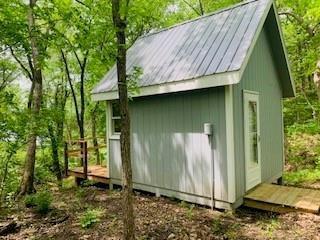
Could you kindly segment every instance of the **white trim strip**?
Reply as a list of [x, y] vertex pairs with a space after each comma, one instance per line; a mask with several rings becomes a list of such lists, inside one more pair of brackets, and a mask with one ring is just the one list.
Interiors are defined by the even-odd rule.
[[107, 167], [108, 175], [106, 176], [110, 176], [110, 137], [112, 132], [111, 121], [111, 103], [107, 101], [106, 104], [106, 133], [107, 151], [106, 155]]
[[227, 85], [229, 86], [225, 86], [225, 103], [226, 125], [226, 140], [227, 162], [227, 171], [228, 177], [227, 175], [228, 183], [228, 202], [233, 203], [236, 201], [236, 193], [235, 166], [235, 161], [234, 134], [234, 119], [233, 96], [233, 85]]
[[[240, 75], [238, 71], [232, 71], [234, 72], [229, 72], [206, 76], [189, 80], [178, 81], [174, 82], [170, 82], [162, 84], [143, 87], [141, 87], [139, 93], [133, 97], [147, 96], [168, 93], [178, 92], [199, 89], [236, 84], [240, 82]], [[109, 92], [101, 93], [93, 93], [92, 97], [93, 101], [97, 101], [110, 100], [118, 99], [118, 90]]]

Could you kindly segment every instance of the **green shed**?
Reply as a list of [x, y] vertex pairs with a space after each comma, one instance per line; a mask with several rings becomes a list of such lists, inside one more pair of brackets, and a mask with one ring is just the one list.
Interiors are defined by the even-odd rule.
[[[252, 0], [164, 29], [140, 37], [127, 52], [127, 72], [131, 73], [136, 67], [142, 68], [143, 74], [138, 78], [139, 93], [134, 94], [130, 105], [132, 136], [132, 159], [134, 188], [195, 203], [226, 209], [235, 208], [242, 204], [245, 193], [262, 182], [273, 182], [282, 177], [284, 163], [282, 98], [294, 97], [295, 91], [275, 4], [272, 0]], [[93, 100], [98, 101], [107, 101], [108, 151], [108, 167], [111, 184], [121, 184], [120, 138], [116, 67], [114, 66], [93, 90]]]

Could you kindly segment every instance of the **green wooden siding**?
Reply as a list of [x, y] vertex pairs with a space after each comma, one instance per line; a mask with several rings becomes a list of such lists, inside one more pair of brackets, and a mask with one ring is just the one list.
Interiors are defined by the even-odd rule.
[[[224, 87], [209, 89], [182, 93], [136, 98], [130, 104], [132, 135], [132, 148], [133, 178], [135, 183], [146, 185], [209, 198], [211, 197], [212, 165], [214, 158], [215, 190], [215, 199], [226, 199], [226, 190], [219, 186], [226, 186], [227, 174], [226, 164], [225, 107]], [[120, 161], [119, 140], [110, 140], [110, 173], [112, 178], [120, 179], [121, 165]], [[203, 132], [203, 123], [213, 123], [214, 136], [211, 140]]]
[[259, 92], [260, 110], [261, 142], [261, 159], [262, 181], [266, 181], [282, 174], [283, 166], [283, 141], [282, 108], [282, 91], [275, 63], [268, 39], [269, 32], [264, 28], [260, 35], [246, 69], [244, 73], [243, 78], [240, 83], [234, 86], [234, 112], [235, 146], [236, 182], [236, 194], [237, 198], [242, 197], [245, 191], [245, 171], [243, 119], [243, 90], [249, 90]]

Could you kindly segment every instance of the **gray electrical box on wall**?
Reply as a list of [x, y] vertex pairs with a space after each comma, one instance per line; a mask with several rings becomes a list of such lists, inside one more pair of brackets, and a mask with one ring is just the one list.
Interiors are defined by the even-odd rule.
[[209, 136], [212, 135], [213, 131], [213, 127], [211, 123], [204, 123], [204, 134]]

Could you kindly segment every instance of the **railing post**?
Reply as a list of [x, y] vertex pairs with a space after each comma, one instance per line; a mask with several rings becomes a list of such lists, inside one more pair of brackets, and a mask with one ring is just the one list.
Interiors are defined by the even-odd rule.
[[64, 157], [65, 173], [65, 177], [68, 177], [68, 144], [69, 143], [65, 142], [64, 147]]
[[83, 166], [84, 168], [84, 178], [87, 179], [88, 167], [88, 160], [87, 156], [88, 158], [87, 149], [87, 141], [85, 141], [83, 142], [84, 162]]

